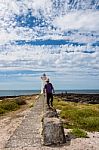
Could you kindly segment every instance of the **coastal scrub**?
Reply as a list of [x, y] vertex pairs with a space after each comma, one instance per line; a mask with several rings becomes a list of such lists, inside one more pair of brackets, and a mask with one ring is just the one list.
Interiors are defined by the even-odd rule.
[[16, 111], [16, 110], [20, 109], [20, 111], [22, 111], [29, 108], [33, 107], [36, 99], [37, 94], [35, 97], [35, 95], [31, 96], [27, 96], [29, 95], [25, 96], [19, 96], [15, 97], [17, 96], [13, 97], [5, 97], [7, 98], [3, 97], [1, 98], [0, 103], [0, 115], [2, 115], [12, 111]]
[[74, 128], [73, 130], [72, 128], [72, 132], [71, 130], [69, 134], [72, 134], [74, 137], [79, 138], [87, 138], [88, 136], [87, 137], [87, 132], [86, 132], [83, 130], [78, 128]]
[[3, 114], [7, 112], [16, 110], [21, 107], [15, 102], [17, 101], [14, 100], [3, 100], [5, 101], [1, 101], [0, 104], [0, 114]]
[[77, 128], [82, 129], [88, 131], [99, 131], [99, 104], [86, 104], [80, 103], [61, 101], [63, 100], [58, 101], [56, 98], [54, 101], [54, 107], [57, 109], [61, 110], [60, 112], [60, 116], [64, 121], [64, 127], [66, 128], [70, 128], [72, 129]]

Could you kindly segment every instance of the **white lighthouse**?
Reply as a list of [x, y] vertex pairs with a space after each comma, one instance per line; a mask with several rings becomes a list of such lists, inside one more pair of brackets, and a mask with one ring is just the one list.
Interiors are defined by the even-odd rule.
[[41, 94], [43, 94], [43, 89], [47, 79], [47, 77], [45, 73], [41, 76]]

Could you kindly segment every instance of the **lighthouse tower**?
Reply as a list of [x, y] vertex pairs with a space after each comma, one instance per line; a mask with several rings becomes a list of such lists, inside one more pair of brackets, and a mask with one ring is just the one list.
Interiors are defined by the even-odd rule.
[[45, 73], [41, 76], [41, 94], [43, 94], [43, 89], [47, 79], [48, 78]]

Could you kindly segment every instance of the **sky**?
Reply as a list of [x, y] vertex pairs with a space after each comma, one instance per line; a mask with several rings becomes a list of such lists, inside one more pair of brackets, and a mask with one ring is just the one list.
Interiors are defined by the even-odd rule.
[[[0, 90], [33, 90], [40, 89], [41, 85], [41, 76], [45, 73], [53, 84], [56, 89], [73, 90], [71, 89], [99, 89], [99, 9], [94, 9], [94, 6], [98, 8], [98, 0], [94, 0], [96, 4], [91, 8], [92, 3], [88, 3], [92, 0], [87, 0], [85, 4], [83, 0], [82, 5], [84, 9], [78, 9], [78, 5], [74, 10], [70, 9], [69, 0], [61, 0], [61, 3], [57, 0], [0, 0]], [[90, 9], [86, 8], [90, 5]]]

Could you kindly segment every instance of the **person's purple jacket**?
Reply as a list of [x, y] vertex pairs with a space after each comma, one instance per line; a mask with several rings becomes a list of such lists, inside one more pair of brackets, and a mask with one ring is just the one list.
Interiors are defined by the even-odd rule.
[[54, 91], [53, 85], [51, 83], [47, 83], [46, 85], [45, 83], [44, 89], [44, 93], [45, 91], [46, 89], [46, 93], [53, 93]]

